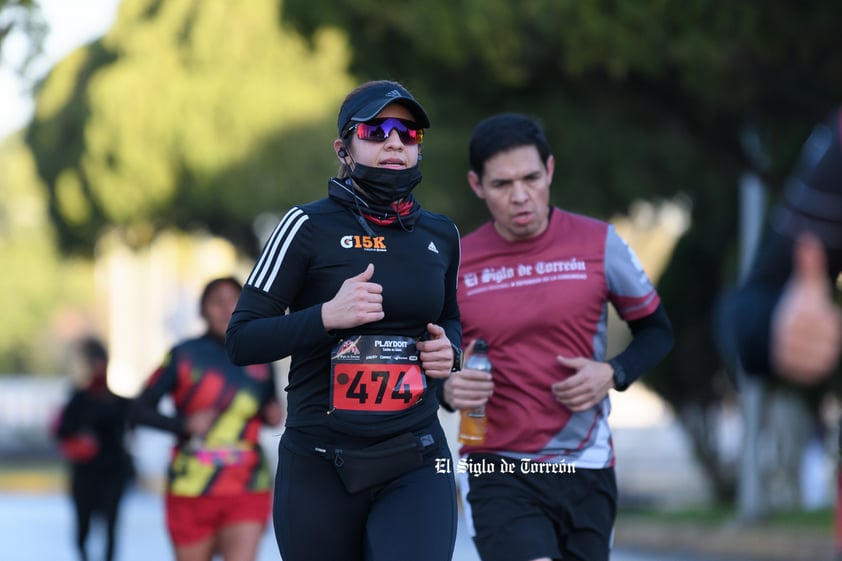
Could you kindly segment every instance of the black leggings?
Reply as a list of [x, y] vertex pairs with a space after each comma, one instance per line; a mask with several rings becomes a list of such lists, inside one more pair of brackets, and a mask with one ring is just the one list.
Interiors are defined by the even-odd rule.
[[450, 458], [450, 453], [440, 427], [436, 427], [434, 434], [438, 445], [432, 454], [425, 454], [424, 465], [384, 485], [354, 494], [347, 493], [339, 479], [332, 463], [319, 456], [304, 452], [293, 444], [288, 432], [281, 438], [273, 510], [273, 521], [280, 554], [284, 561], [322, 561], [326, 559], [342, 559], [346, 561], [450, 561], [454, 552], [457, 524], [457, 508], [453, 475], [436, 469], [436, 458]]
[[99, 470], [88, 470], [76, 468], [73, 474], [71, 488], [72, 498], [76, 516], [76, 544], [81, 561], [87, 561], [86, 543], [90, 529], [92, 519], [95, 514], [100, 514], [104, 521], [106, 532], [105, 561], [113, 561], [116, 539], [116, 528], [119, 506], [125, 486], [125, 478], [115, 476]]

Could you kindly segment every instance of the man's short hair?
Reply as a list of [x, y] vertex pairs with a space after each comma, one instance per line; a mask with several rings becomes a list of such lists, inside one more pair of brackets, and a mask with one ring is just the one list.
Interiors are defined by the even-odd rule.
[[469, 160], [470, 168], [481, 177], [484, 171], [485, 163], [499, 153], [525, 146], [535, 146], [544, 164], [551, 154], [551, 150], [542, 127], [536, 120], [523, 114], [515, 113], [501, 113], [487, 118], [477, 124], [473, 131], [469, 146]]

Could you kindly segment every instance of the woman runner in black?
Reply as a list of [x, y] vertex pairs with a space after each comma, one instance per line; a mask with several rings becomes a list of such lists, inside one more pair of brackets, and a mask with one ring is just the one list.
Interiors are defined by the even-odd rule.
[[389, 81], [368, 82], [348, 94], [340, 109], [334, 150], [342, 164], [338, 176], [328, 180], [328, 197], [290, 210], [280, 221], [265, 246], [245, 286], [228, 327], [226, 345], [233, 362], [240, 364], [267, 362], [291, 356], [286, 428], [280, 443], [273, 518], [280, 552], [284, 561], [340, 559], [350, 561], [446, 561], [452, 558], [457, 520], [453, 475], [437, 469], [437, 459], [450, 455], [437, 415], [436, 389], [461, 360], [461, 330], [455, 292], [460, 247], [458, 230], [448, 218], [423, 210], [411, 192], [422, 178], [418, 167], [423, 130], [430, 125], [424, 109], [402, 85]]

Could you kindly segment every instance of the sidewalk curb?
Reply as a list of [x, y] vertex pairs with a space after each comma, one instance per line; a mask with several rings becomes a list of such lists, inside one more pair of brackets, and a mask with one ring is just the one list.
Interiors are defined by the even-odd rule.
[[832, 561], [834, 557], [834, 542], [831, 528], [824, 530], [773, 525], [761, 525], [751, 526], [735, 524], [718, 525], [694, 523], [656, 523], [628, 520], [619, 520], [615, 532], [615, 547], [665, 552], [678, 552], [704, 555], [722, 559], [738, 559], [764, 561]]

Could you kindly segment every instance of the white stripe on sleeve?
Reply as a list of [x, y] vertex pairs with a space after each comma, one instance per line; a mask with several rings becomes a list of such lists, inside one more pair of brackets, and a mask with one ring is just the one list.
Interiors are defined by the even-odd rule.
[[284, 258], [295, 235], [308, 217], [301, 209], [294, 207], [284, 216], [275, 228], [260, 257], [246, 283], [267, 292], [268, 292], [279, 270]]

